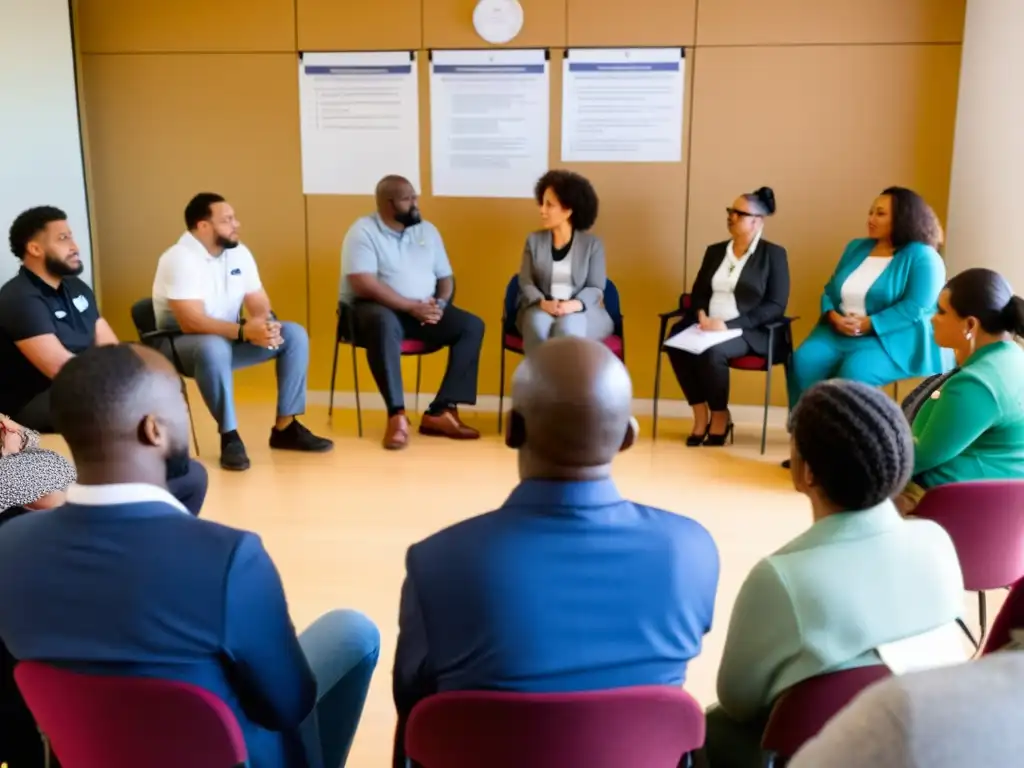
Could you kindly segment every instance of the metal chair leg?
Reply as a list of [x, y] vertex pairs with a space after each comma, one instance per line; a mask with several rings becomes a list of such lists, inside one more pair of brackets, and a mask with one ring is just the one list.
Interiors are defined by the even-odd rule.
[[188, 394], [186, 382], [184, 377], [180, 377], [181, 383], [182, 393], [185, 400], [190, 422], [190, 425], [195, 453], [196, 457], [199, 457], [200, 453], [199, 444], [194, 422], [194, 419]]
[[962, 618], [957, 618], [956, 622], [972, 644], [976, 651], [980, 649], [980, 642], [974, 638], [973, 633], [971, 632]]
[[417, 355], [417, 374], [416, 378], [415, 403], [415, 410], [418, 414], [420, 409], [419, 405], [421, 384], [422, 364], [423, 355]]
[[333, 407], [335, 392], [336, 376], [339, 353], [339, 344], [336, 338], [334, 349], [329, 397], [329, 417], [333, 415]]
[[354, 342], [351, 346], [352, 354], [352, 363], [354, 390], [356, 404], [357, 418], [357, 432], [360, 439], [363, 435], [363, 428], [361, 414], [361, 405], [358, 374], [357, 348]]
[[657, 437], [658, 419], [658, 412], [660, 392], [660, 382], [662, 363], [662, 347], [660, 343], [659, 344], [656, 362], [656, 369], [653, 396], [653, 413], [652, 436], [652, 441], [656, 441]]
[[506, 352], [503, 338], [501, 342], [500, 367], [499, 394], [498, 425], [498, 433], [502, 435], [503, 427], [503, 402], [505, 390]]
[[979, 607], [979, 623], [980, 629], [979, 646], [983, 643], [987, 632], [987, 599], [985, 591], [978, 591]]
[[760, 450], [760, 454], [764, 455], [766, 451], [766, 443], [767, 425], [769, 410], [769, 406], [771, 401], [772, 381], [772, 370], [770, 366], [766, 373], [766, 383], [762, 430]]

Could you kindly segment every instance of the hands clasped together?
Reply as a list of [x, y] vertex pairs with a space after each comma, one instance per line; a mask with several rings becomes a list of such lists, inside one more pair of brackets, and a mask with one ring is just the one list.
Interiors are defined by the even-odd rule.
[[870, 318], [866, 316], [852, 315], [845, 315], [832, 310], [827, 315], [828, 322], [837, 333], [848, 336], [861, 336], [865, 335], [870, 331], [872, 327]]
[[574, 299], [568, 300], [542, 300], [539, 305], [542, 310], [554, 317], [559, 317], [576, 313], [584, 310], [584, 306], [581, 301]]
[[411, 315], [423, 325], [433, 325], [438, 323], [443, 315], [444, 309], [434, 296], [428, 299], [417, 303], [409, 310], [409, 314]]
[[274, 350], [283, 345], [282, 326], [280, 322], [270, 317], [263, 318], [253, 318], [242, 326], [244, 340], [256, 346]]

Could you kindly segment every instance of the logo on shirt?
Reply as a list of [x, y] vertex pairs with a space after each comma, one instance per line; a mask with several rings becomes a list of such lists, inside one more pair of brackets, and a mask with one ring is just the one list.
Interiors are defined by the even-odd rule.
[[89, 306], [89, 302], [87, 298], [83, 295], [79, 295], [72, 300], [73, 304], [80, 313], [84, 312]]
[[57, 319], [64, 319], [67, 315], [66, 311], [60, 310], [56, 310], [54, 314]]
[[241, 275], [242, 272], [240, 268], [235, 268], [231, 270], [230, 275], [235, 276]]

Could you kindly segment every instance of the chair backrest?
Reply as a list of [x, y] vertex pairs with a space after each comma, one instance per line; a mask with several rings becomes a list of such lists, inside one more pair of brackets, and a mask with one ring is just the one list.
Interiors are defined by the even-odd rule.
[[623, 319], [619, 292], [613, 281], [609, 278], [606, 282], [604, 293], [604, 305], [606, 310], [613, 321], [614, 325], [614, 334], [620, 337], [624, 336]]
[[1024, 480], [994, 480], [955, 483], [934, 487], [926, 493], [912, 514], [916, 517], [930, 519], [942, 525], [952, 538], [960, 563], [966, 590], [981, 591], [1012, 585], [1024, 576]]
[[661, 768], [678, 765], [684, 755], [704, 745], [705, 719], [699, 704], [682, 689], [665, 686], [646, 686], [584, 693], [533, 694], [501, 692], [448, 692], [426, 698], [412, 712], [406, 730], [405, 744], [407, 756], [423, 768], [523, 768], [564, 768], [569, 765], [591, 768]]
[[503, 308], [503, 317], [502, 315], [503, 326], [502, 330], [503, 334], [511, 333], [518, 334], [515, 324], [518, 308], [519, 290], [518, 275], [513, 275], [506, 287]]
[[818, 734], [828, 721], [842, 709], [859, 693], [870, 685], [892, 675], [886, 666], [872, 665], [813, 677], [801, 682], [784, 692], [774, 703], [762, 738], [761, 749], [785, 758], [790, 758], [809, 740]]
[[60, 763], [71, 768], [170, 768], [234, 768], [245, 765], [247, 756], [244, 739], [237, 721], [226, 704], [210, 692], [189, 684], [155, 679], [78, 674], [42, 663], [27, 661], [19, 663], [15, 669], [16, 681], [41, 730], [45, 733]]
[[137, 301], [132, 305], [131, 312], [133, 323], [141, 340], [143, 335], [157, 330], [157, 325], [154, 306], [152, 298], [145, 298]]
[[982, 654], [986, 655], [999, 650], [1006, 646], [1011, 640], [1011, 631], [1018, 630], [1024, 630], [1024, 578], [1013, 586], [990, 629]]

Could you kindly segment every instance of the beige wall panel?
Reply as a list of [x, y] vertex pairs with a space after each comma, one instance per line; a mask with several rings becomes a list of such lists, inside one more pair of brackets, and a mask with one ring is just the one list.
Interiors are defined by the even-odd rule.
[[695, 33], [695, 15], [697, 0], [677, 0], [673, 2], [662, 0], [568, 0], [567, 30], [568, 46], [599, 46], [608, 47], [693, 45]]
[[418, 49], [422, 47], [422, 0], [392, 0], [386, 3], [368, 2], [339, 2], [335, 0], [296, 0], [297, 6], [298, 50], [339, 51]]
[[[782, 44], [958, 42], [962, 40], [965, 0], [699, 0], [697, 17], [697, 45], [769, 45]], [[755, 77], [760, 81], [764, 78], [758, 72]]]
[[[802, 318], [796, 327], [798, 340], [806, 336], [818, 314], [819, 295], [848, 240], [865, 235], [866, 213], [874, 196], [886, 186], [896, 184], [913, 187], [928, 199], [942, 218], [945, 214], [951, 157], [960, 47], [934, 46], [869, 46], [783, 47], [700, 50], [694, 91], [687, 263], [689, 282], [696, 276], [706, 245], [727, 238], [724, 209], [738, 194], [767, 184], [775, 189], [779, 212], [767, 223], [766, 236], [788, 249], [792, 283], [789, 312]], [[763, 377], [738, 376], [733, 399], [737, 402], [758, 402]], [[742, 87], [750, 72], [760, 72], [760, 86], [748, 90]], [[775, 402], [784, 403], [781, 385]]]
[[[426, 48], [487, 48], [492, 46], [484, 41], [474, 30], [472, 19], [477, 0], [423, 0], [423, 43]], [[524, 13], [524, 25], [522, 31], [507, 47], [523, 48], [564, 46], [566, 39], [566, 0], [520, 0]]]
[[75, 0], [79, 7], [80, 38], [84, 53], [167, 52], [235, 52], [290, 51], [295, 49], [295, 0], [159, 0]]
[[103, 276], [101, 300], [104, 314], [122, 338], [135, 338], [128, 311], [136, 299], [149, 295], [158, 258], [184, 231], [183, 210], [190, 197], [200, 191], [219, 192], [233, 204], [243, 227], [242, 236], [255, 255], [264, 283], [281, 318], [307, 323], [304, 207], [302, 198], [296, 65], [292, 54], [83, 56], [91, 152], [97, 236], [103, 247], [97, 254]]

